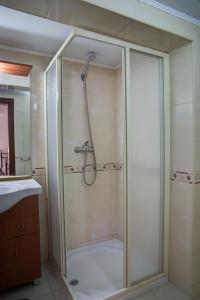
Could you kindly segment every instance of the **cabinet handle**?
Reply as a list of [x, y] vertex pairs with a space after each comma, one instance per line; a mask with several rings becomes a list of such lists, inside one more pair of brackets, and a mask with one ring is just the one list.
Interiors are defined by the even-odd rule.
[[14, 254], [17, 256], [19, 256], [19, 253], [17, 252]]
[[21, 225], [21, 229], [24, 230], [25, 229], [25, 225]]

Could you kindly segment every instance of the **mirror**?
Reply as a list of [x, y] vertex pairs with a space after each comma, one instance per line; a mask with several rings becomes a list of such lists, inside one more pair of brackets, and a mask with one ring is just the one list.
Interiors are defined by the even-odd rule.
[[1, 85], [1, 79], [0, 82], [0, 176], [13, 175], [31, 175], [31, 161], [30, 138], [30, 91], [29, 87], [14, 86], [8, 85]]

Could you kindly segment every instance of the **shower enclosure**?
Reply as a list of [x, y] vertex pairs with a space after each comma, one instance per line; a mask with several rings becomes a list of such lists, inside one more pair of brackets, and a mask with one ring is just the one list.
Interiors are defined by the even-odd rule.
[[167, 278], [168, 236], [169, 152], [169, 100], [168, 55], [157, 51], [83, 30], [73, 29], [64, 43], [52, 60], [45, 72], [46, 89], [47, 166], [51, 248], [51, 254], [73, 298], [78, 300], [125, 299], [127, 294], [132, 293], [140, 287], [147, 287], [152, 284], [157, 284]]

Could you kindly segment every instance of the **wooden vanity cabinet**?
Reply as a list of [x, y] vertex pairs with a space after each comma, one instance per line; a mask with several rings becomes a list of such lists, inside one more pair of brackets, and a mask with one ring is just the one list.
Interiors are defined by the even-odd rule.
[[0, 290], [16, 286], [37, 279], [41, 277], [40, 241], [39, 226], [39, 209], [38, 196], [30, 196], [22, 200], [10, 209], [0, 215]]

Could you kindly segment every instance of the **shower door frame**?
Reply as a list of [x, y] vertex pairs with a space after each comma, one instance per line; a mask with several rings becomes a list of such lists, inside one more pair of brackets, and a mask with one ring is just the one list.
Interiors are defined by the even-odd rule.
[[[57, 135], [56, 139], [57, 143], [57, 159], [58, 163], [57, 168], [57, 172], [59, 176], [58, 187], [58, 206], [60, 209], [60, 218], [59, 223], [60, 229], [59, 236], [61, 251], [60, 255], [61, 257], [61, 266], [58, 265], [55, 259], [52, 254], [51, 248], [49, 245], [49, 254], [51, 258], [54, 262], [57, 268], [62, 274], [66, 274], [66, 257], [64, 254], [65, 249], [64, 248], [65, 238], [64, 215], [64, 210], [63, 203], [64, 205], [63, 196], [63, 179], [64, 179], [63, 175], [62, 152], [62, 113], [61, 115], [62, 107], [62, 86], [60, 81], [60, 85], [55, 87], [57, 88], [57, 110], [55, 113], [55, 121], [57, 125]], [[49, 199], [49, 190], [48, 185], [49, 187], [48, 162], [49, 158], [48, 151], [48, 126], [47, 103], [47, 74], [53, 64], [56, 63], [57, 78], [55, 79], [61, 81], [61, 76], [62, 68], [60, 55], [66, 44], [72, 40], [74, 34], [72, 30], [66, 40], [56, 53], [55, 55], [48, 65], [44, 72], [44, 82], [45, 90], [44, 88], [45, 106], [45, 137], [46, 143], [45, 147], [46, 157], [46, 181], [47, 191], [48, 205], [49, 231], [49, 241], [51, 246], [51, 219]]]
[[[52, 64], [61, 56], [64, 49], [75, 37], [81, 37], [98, 41], [118, 46], [122, 48], [122, 70], [123, 92], [123, 104], [125, 116], [125, 140], [124, 144], [125, 149], [124, 168], [124, 209], [123, 213], [124, 231], [124, 270], [123, 274], [124, 278], [124, 288], [112, 294], [112, 296], [105, 298], [105, 300], [117, 299], [119, 297], [125, 299], [126, 294], [133, 293], [138, 289], [146, 289], [156, 282], [166, 281], [168, 276], [168, 259], [169, 237], [169, 211], [170, 177], [170, 86], [169, 63], [169, 54], [132, 43], [82, 29], [76, 28], [73, 27], [69, 35], [53, 58], [45, 71], [45, 75]], [[129, 197], [128, 190], [129, 169], [127, 161], [128, 157], [127, 149], [128, 137], [128, 132], [129, 128], [128, 123], [130, 119], [129, 110], [131, 101], [130, 88], [130, 52], [133, 50], [141, 53], [145, 53], [160, 58], [162, 61], [163, 74], [162, 79], [163, 80], [162, 87], [163, 112], [161, 116], [164, 118], [163, 126], [164, 130], [161, 125], [162, 132], [165, 136], [162, 139], [163, 144], [161, 150], [164, 154], [161, 168], [163, 168], [163, 183], [161, 188], [163, 192], [163, 208], [164, 212], [163, 237], [163, 272], [157, 275], [154, 275], [134, 285], [133, 284], [130, 278], [129, 258], [131, 254], [130, 251], [129, 241], [131, 237], [129, 230], [129, 224], [128, 197]], [[65, 236], [61, 236], [61, 241], [61, 260], [63, 264], [61, 268], [61, 276], [69, 291], [73, 299], [75, 298], [67, 279], [67, 268], [65, 249], [66, 251], [66, 245]], [[62, 230], [62, 234], [64, 234], [65, 222], [64, 209], [60, 213], [60, 221]], [[64, 207], [64, 199], [61, 192], [62, 197], [60, 200], [61, 207]], [[60, 146], [62, 149], [62, 141], [59, 140]], [[62, 120], [60, 115], [58, 122]], [[59, 186], [60, 190], [62, 190], [63, 186]], [[64, 170], [61, 171], [64, 177]]]

